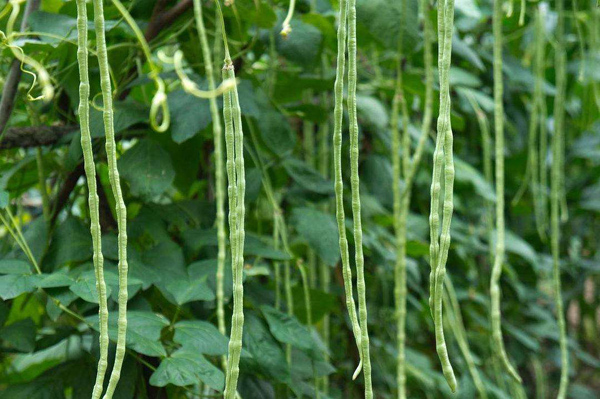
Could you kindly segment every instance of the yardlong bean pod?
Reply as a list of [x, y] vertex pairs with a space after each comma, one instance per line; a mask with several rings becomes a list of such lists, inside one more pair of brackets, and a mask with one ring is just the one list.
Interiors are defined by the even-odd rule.
[[81, 143], [84, 160], [84, 167], [88, 189], [88, 203], [90, 215], [90, 229], [92, 237], [93, 259], [96, 281], [96, 289], [98, 294], [99, 310], [99, 319], [100, 341], [99, 345], [100, 355], [92, 397], [94, 399], [99, 399], [102, 394], [105, 375], [108, 364], [108, 348], [109, 344], [107, 295], [103, 267], [104, 260], [102, 252], [101, 232], [99, 212], [99, 199], [97, 191], [96, 173], [89, 121], [89, 96], [90, 90], [88, 66], [88, 52], [87, 48], [88, 36], [88, 21], [85, 0], [77, 0], [78, 59], [80, 80], [79, 91], [79, 105], [78, 110], [80, 122]]
[[502, 0], [494, 0], [493, 24], [494, 42], [493, 52], [494, 82], [494, 114], [495, 136], [495, 149], [496, 163], [495, 167], [496, 181], [496, 244], [490, 284], [491, 304], [492, 339], [494, 346], [493, 350], [498, 354], [503, 366], [516, 381], [520, 383], [521, 379], [517, 372], [509, 360], [504, 345], [501, 328], [500, 299], [500, 292], [499, 281], [501, 276], [505, 253], [504, 191], [504, 110], [502, 100], [503, 95], [502, 68]]

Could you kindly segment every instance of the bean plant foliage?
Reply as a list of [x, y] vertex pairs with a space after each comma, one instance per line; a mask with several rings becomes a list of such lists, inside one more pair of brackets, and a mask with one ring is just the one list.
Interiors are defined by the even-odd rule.
[[600, 9], [594, 0], [335, 0], [3, 0], [0, 11], [0, 399], [310, 398], [600, 398], [600, 199]]

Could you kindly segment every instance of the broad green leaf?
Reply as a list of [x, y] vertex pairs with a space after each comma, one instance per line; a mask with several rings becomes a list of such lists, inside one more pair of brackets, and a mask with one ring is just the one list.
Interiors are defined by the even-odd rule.
[[[207, 283], [213, 292], [216, 292], [216, 274], [218, 263], [217, 259], [210, 259], [206, 260], [195, 262], [188, 266], [188, 273], [191, 279], [205, 277], [207, 278]], [[226, 259], [224, 267], [224, 299], [226, 303], [231, 296], [233, 288], [232, 285], [232, 276], [231, 263], [229, 259]]]
[[210, 301], [215, 299], [215, 294], [209, 287], [206, 282], [207, 278], [205, 277], [194, 278], [186, 277], [188, 278], [175, 279], [168, 282], [167, 281], [166, 288], [171, 294], [175, 298], [176, 304], [181, 305], [194, 301]]
[[458, 158], [455, 158], [455, 174], [457, 182], [468, 182], [472, 184], [478, 194], [488, 201], [495, 201], [496, 199], [494, 190], [491, 185], [479, 171], [467, 163]]
[[277, 52], [289, 60], [306, 68], [313, 66], [316, 61], [320, 51], [322, 40], [321, 32], [313, 26], [308, 24], [297, 18], [292, 18], [291, 24], [292, 32], [285, 38], [280, 35], [282, 18], [280, 18], [280, 22], [275, 29]]
[[[87, 270], [81, 274], [69, 288], [73, 292], [79, 297], [88, 302], [93, 303], [99, 303], [98, 295], [96, 285], [96, 278], [94, 270]], [[112, 290], [110, 284], [106, 284], [106, 294], [108, 298], [111, 294]], [[118, 278], [117, 276], [112, 276], [107, 272], [105, 270], [105, 279]]]
[[179, 321], [174, 327], [174, 336], [173, 340], [187, 349], [193, 350], [203, 354], [216, 356], [226, 354], [228, 349], [228, 339], [218, 331], [214, 325], [205, 321], [197, 320]]
[[59, 267], [68, 263], [85, 261], [91, 258], [92, 254], [92, 241], [89, 229], [78, 219], [70, 217], [56, 227], [51, 244], [45, 259], [52, 266]]
[[[127, 325], [127, 346], [135, 351], [148, 356], [166, 356], [166, 352], [160, 340], [162, 329], [169, 325], [169, 321], [163, 316], [152, 312], [146, 311], [128, 310], [127, 315], [128, 322]], [[109, 335], [112, 340], [117, 340], [117, 312], [110, 312], [109, 317]], [[98, 316], [94, 315], [85, 319], [91, 325], [94, 330], [98, 331]]]
[[372, 96], [357, 95], [357, 110], [360, 117], [363, 122], [366, 125], [379, 131], [383, 131], [389, 128], [389, 117], [386, 109], [380, 100]]
[[296, 142], [296, 133], [292, 130], [286, 117], [280, 113], [273, 110], [268, 110], [261, 113], [261, 117], [257, 121], [262, 140], [269, 149], [279, 156], [282, 156], [295, 148]]
[[268, 259], [279, 260], [290, 260], [291, 256], [284, 252], [280, 250], [276, 249], [272, 246], [266, 243], [261, 237], [251, 234], [246, 233], [245, 239], [244, 254], [246, 256], [255, 256]]
[[132, 148], [127, 151], [119, 160], [118, 166], [122, 176], [130, 185], [132, 193], [145, 199], [150, 200], [162, 194], [170, 187], [173, 182], [175, 175], [171, 159], [167, 151], [155, 141], [149, 139], [145, 139], [140, 141]]
[[507, 252], [513, 253], [518, 255], [522, 257], [532, 264], [532, 265], [536, 263], [538, 258], [537, 254], [530, 244], [528, 243], [519, 236], [508, 229], [505, 234], [505, 244]]
[[41, 35], [40, 40], [52, 43], [58, 44], [61, 40], [66, 39], [76, 40], [77, 36], [77, 20], [64, 14], [50, 13], [38, 10], [34, 12], [29, 16], [28, 23], [33, 31], [50, 34], [54, 36]]
[[61, 269], [51, 274], [44, 274], [40, 275], [36, 285], [39, 288], [50, 288], [67, 287], [71, 286], [74, 282], [73, 278]]
[[284, 167], [292, 179], [306, 190], [322, 194], [333, 194], [333, 183], [325, 178], [317, 171], [301, 160], [294, 158], [289, 158], [282, 163]]
[[[312, 317], [313, 323], [317, 323], [329, 312], [335, 312], [338, 304], [335, 295], [320, 290], [310, 289], [310, 294]], [[296, 318], [303, 323], [307, 325], [308, 321], [306, 317], [307, 312], [303, 289], [300, 285], [297, 285], [292, 288], [292, 293], [294, 304], [294, 313]]]
[[204, 129], [213, 121], [210, 112], [210, 105], [208, 99], [200, 99], [189, 94], [182, 90], [178, 90], [168, 94], [168, 101], [171, 118], [171, 123], [170, 127], [172, 140], [178, 143], [182, 143], [194, 136], [199, 132]]
[[35, 324], [31, 318], [24, 319], [3, 327], [0, 331], [0, 338], [7, 346], [11, 347], [20, 352], [31, 352], [35, 349], [36, 328]]
[[210, 387], [218, 391], [223, 391], [225, 380], [223, 372], [205, 359], [199, 352], [183, 348], [173, 353], [168, 357], [162, 360], [160, 365], [150, 378], [150, 384], [154, 386], [163, 387], [169, 384], [180, 386], [196, 385], [200, 380]]
[[34, 292], [36, 288], [36, 283], [38, 279], [37, 275], [26, 274], [20, 275], [13, 274], [7, 275], [0, 276], [0, 298], [7, 300], [15, 298], [23, 293]]
[[305, 350], [309, 350], [313, 348], [314, 344], [309, 330], [294, 317], [280, 311], [268, 305], [262, 305], [261, 310], [267, 321], [270, 330], [274, 337], [279, 341], [296, 347]]
[[243, 363], [248, 365], [252, 369], [263, 373], [279, 381], [287, 383], [290, 382], [290, 373], [283, 350], [271, 334], [264, 322], [252, 313], [245, 314], [245, 321], [243, 333], [244, 348], [252, 355], [252, 359], [242, 359]]
[[405, 53], [413, 52], [416, 48], [420, 38], [418, 8], [418, 1], [408, 1], [404, 2], [407, 7], [403, 9], [403, 2], [391, 2], [380, 0], [359, 0], [357, 3], [357, 16], [359, 23], [365, 26], [375, 40], [379, 41], [388, 48], [395, 51], [400, 44], [400, 32], [402, 29], [403, 41], [402, 46]]
[[[114, 133], [118, 134], [131, 127], [136, 124], [148, 122], [149, 109], [145, 105], [129, 100], [124, 101], [118, 101], [113, 104], [114, 110]], [[90, 128], [92, 138], [99, 138], [104, 137], [104, 123], [102, 111], [90, 108]]]
[[335, 220], [332, 215], [312, 208], [295, 208], [292, 212], [292, 216], [291, 220], [299, 234], [304, 238], [326, 264], [330, 266], [335, 266], [340, 258], [340, 252], [332, 249], [338, 245], [339, 237]]
[[0, 274], [15, 274], [20, 275], [33, 273], [29, 262], [23, 260], [17, 259], [0, 259]]

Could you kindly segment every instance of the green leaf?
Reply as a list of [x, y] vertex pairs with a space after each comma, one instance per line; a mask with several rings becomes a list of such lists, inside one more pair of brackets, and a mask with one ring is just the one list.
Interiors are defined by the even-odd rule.
[[402, 1], [390, 2], [383, 0], [357, 0], [357, 16], [359, 23], [365, 26], [375, 39], [394, 51], [399, 48], [400, 30], [403, 30], [403, 40], [402, 47], [405, 53], [413, 52], [418, 46], [420, 37], [419, 26], [418, 1], [407, 1], [403, 3], [407, 6], [404, 11]]
[[495, 202], [496, 199], [494, 190], [491, 185], [479, 171], [467, 163], [458, 158], [455, 157], [456, 178], [457, 182], [466, 182], [471, 183], [474, 187], [476, 192], [486, 200]]
[[13, 274], [9, 275], [0, 276], [0, 296], [3, 300], [7, 300], [15, 298], [23, 293], [34, 292], [36, 288], [36, 284], [38, 277], [37, 275], [18, 275]]
[[297, 18], [292, 18], [291, 23], [292, 32], [286, 37], [282, 37], [280, 33], [282, 28], [282, 19], [275, 29], [276, 44], [277, 52], [287, 59], [304, 67], [312, 67], [315, 63], [320, 51], [322, 40], [321, 32], [313, 26], [308, 24]]
[[148, 200], [152, 199], [164, 193], [172, 185], [175, 175], [173, 165], [169, 154], [161, 145], [154, 141], [149, 139], [145, 139], [140, 141], [132, 148], [127, 151], [119, 160], [118, 164], [121, 175], [130, 185], [131, 190], [133, 194]]
[[[99, 302], [97, 290], [96, 285], [96, 278], [94, 270], [87, 270], [81, 274], [69, 288], [74, 293], [79, 297], [88, 302], [98, 304]], [[108, 298], [111, 294], [112, 290], [110, 285], [107, 283], [106, 290], [106, 294]], [[105, 271], [105, 280], [111, 277], [110, 274]]]
[[283, 343], [289, 344], [303, 350], [309, 350], [313, 348], [314, 344], [309, 330], [294, 317], [284, 313], [268, 305], [261, 306], [261, 310], [265, 317], [269, 326], [270, 331], [277, 340]]
[[217, 356], [226, 354], [228, 349], [228, 339], [218, 331], [214, 325], [205, 321], [196, 320], [178, 322], [174, 327], [174, 336], [173, 340], [187, 349], [190, 349], [202, 354]]
[[269, 149], [279, 156], [282, 156], [295, 148], [296, 144], [296, 133], [292, 130], [286, 117], [280, 113], [273, 110], [269, 110], [262, 113], [260, 118], [257, 121], [262, 140]]
[[366, 125], [378, 131], [384, 131], [389, 128], [389, 119], [387, 111], [385, 107], [380, 100], [372, 96], [357, 95], [357, 110], [360, 117], [363, 122]]
[[248, 365], [251, 369], [261, 372], [281, 382], [290, 383], [290, 373], [283, 350], [273, 337], [264, 323], [254, 313], [247, 313], [245, 316], [245, 321], [243, 333], [243, 338], [244, 346], [253, 358], [242, 358], [243, 362]]
[[2, 259], [0, 262], [0, 274], [15, 274], [20, 275], [33, 273], [31, 267], [29, 263], [23, 260], [15, 259]]
[[62, 39], [76, 39], [77, 35], [77, 20], [64, 14], [50, 13], [38, 10], [34, 12], [29, 16], [28, 23], [32, 31], [33, 31], [51, 34], [59, 37], [56, 38], [44, 35], [41, 35], [39, 40], [51, 43], [60, 43]]
[[283, 251], [276, 249], [272, 246], [266, 243], [258, 236], [254, 235], [250, 233], [246, 233], [245, 239], [244, 254], [246, 256], [255, 256], [268, 259], [279, 260], [290, 260], [291, 256]]
[[207, 283], [207, 277], [191, 278], [188, 277], [169, 281], [166, 285], [167, 289], [175, 299], [175, 303], [179, 305], [194, 301], [210, 301], [215, 299], [215, 294], [209, 287]]
[[35, 349], [36, 327], [34, 322], [31, 318], [27, 318], [15, 322], [0, 329], [0, 338], [10, 347], [21, 352], [31, 352]]
[[[141, 123], [147, 123], [148, 121], [149, 109], [145, 105], [129, 100], [124, 101], [118, 101], [113, 104], [114, 110], [114, 133], [118, 134], [132, 126]], [[92, 138], [99, 138], [104, 137], [104, 123], [102, 111], [91, 108], [90, 111], [90, 129]]]
[[[335, 312], [337, 308], [338, 303], [335, 295], [320, 290], [310, 289], [310, 294], [312, 317], [313, 323], [317, 323], [329, 312]], [[304, 295], [303, 288], [299, 285], [297, 285], [292, 288], [292, 295], [294, 303], [294, 309], [295, 317], [302, 323], [307, 324], [308, 322], [306, 316], [307, 312], [306, 303], [304, 299]]]
[[150, 384], [154, 386], [163, 387], [169, 384], [180, 386], [196, 385], [200, 380], [210, 387], [218, 391], [223, 391], [225, 380], [223, 372], [209, 362], [200, 354], [196, 351], [183, 348], [173, 353], [168, 357], [162, 360], [160, 365], [152, 375], [150, 379]]
[[177, 143], [181, 143], [186, 141], [208, 126], [212, 121], [212, 117], [210, 111], [210, 105], [208, 99], [200, 99], [187, 93], [181, 89], [168, 94], [168, 103], [171, 116], [171, 123], [170, 127], [172, 140]]
[[340, 258], [340, 252], [332, 249], [338, 247], [339, 236], [336, 222], [332, 215], [320, 211], [312, 208], [295, 208], [292, 212], [292, 216], [291, 220], [299, 234], [304, 238], [326, 264], [330, 266], [335, 266]]
[[85, 261], [91, 258], [92, 254], [92, 241], [89, 229], [78, 219], [74, 217], [69, 217], [56, 228], [48, 253], [45, 259], [51, 265], [55, 267], [59, 267], [68, 263]]
[[7, 191], [1, 190], [0, 191], [0, 209], [4, 209], [5, 208], [9, 205], [10, 197], [9, 193]]
[[69, 287], [74, 283], [74, 279], [62, 269], [51, 274], [41, 274], [36, 282], [36, 286], [39, 288], [48, 288]]
[[[147, 311], [142, 311], [128, 310], [127, 315], [128, 322], [127, 327], [126, 343], [127, 347], [135, 351], [148, 356], [166, 356], [166, 352], [160, 340], [162, 329], [169, 325], [169, 321], [162, 315]], [[116, 342], [117, 336], [117, 312], [110, 312], [109, 317], [109, 337]], [[86, 321], [91, 325], [94, 330], [99, 331], [98, 315], [86, 317]]]
[[325, 178], [317, 171], [301, 160], [294, 158], [289, 158], [282, 163], [284, 167], [292, 179], [306, 190], [322, 194], [333, 194], [333, 183]]

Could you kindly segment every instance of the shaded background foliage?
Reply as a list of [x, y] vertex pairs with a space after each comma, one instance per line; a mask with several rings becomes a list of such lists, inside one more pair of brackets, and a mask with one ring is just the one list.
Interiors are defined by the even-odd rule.
[[[360, 397], [362, 376], [353, 384], [350, 377], [358, 358], [344, 306], [331, 179], [311, 160], [321, 155], [316, 148], [308, 154], [304, 127], [331, 124], [337, 5], [325, 0], [298, 2], [289, 39], [278, 36], [288, 2], [238, 0], [224, 12], [237, 73], [245, 136], [247, 192], [244, 347], [239, 392], [243, 398], [314, 396], [313, 377], [329, 376], [331, 397]], [[227, 352], [227, 338], [216, 329], [215, 297], [216, 243], [211, 116], [208, 102], [184, 93], [170, 64], [157, 56], [159, 51], [183, 50], [189, 74], [205, 88], [204, 70], [189, 1], [141, 0], [125, 3], [148, 39], [167, 85], [172, 127], [161, 135], [150, 130], [148, 116], [153, 87], [135, 36], [109, 1], [106, 5], [107, 36], [115, 97], [115, 128], [119, 141], [119, 169], [123, 179], [129, 218], [129, 301], [128, 352], [116, 398], [198, 398], [199, 383], [210, 396], [223, 388], [224, 378], [218, 358]], [[24, 75], [1, 143], [0, 198], [3, 216], [11, 210], [41, 271], [39, 275], [3, 226], [0, 236], [0, 301], [1, 398], [79, 398], [90, 397], [98, 354], [97, 300], [76, 107], [78, 103], [75, 2], [45, 0], [29, 18], [29, 31], [15, 42], [49, 69], [57, 96], [49, 103], [26, 101], [31, 76]], [[392, 205], [392, 179], [390, 123], [390, 105], [394, 89], [395, 49], [403, 47], [404, 89], [410, 109], [412, 135], [417, 138], [424, 96], [422, 35], [416, 1], [403, 14], [398, 2], [358, 1], [358, 106], [360, 127], [362, 200], [374, 386], [377, 397], [395, 396], [395, 332], [393, 294], [394, 247]], [[562, 225], [561, 262], [572, 368], [569, 398], [595, 398], [600, 395], [598, 253], [600, 198], [600, 132], [598, 88], [600, 81], [600, 14], [593, 1], [583, 1], [578, 10], [567, 4], [568, 83], [566, 105], [566, 197], [570, 219]], [[489, 287], [490, 272], [487, 207], [495, 198], [493, 185], [483, 177], [481, 132], [469, 97], [490, 117], [492, 110], [491, 1], [457, 0], [451, 75], [456, 173], [455, 204], [448, 272], [454, 284], [471, 350], [489, 396], [508, 399], [516, 395], [506, 376], [499, 372], [490, 348]], [[502, 311], [506, 348], [523, 378], [528, 397], [553, 397], [557, 388], [560, 360], [552, 294], [550, 245], [537, 236], [531, 194], [511, 203], [526, 175], [527, 133], [534, 79], [531, 67], [534, 3], [527, 3], [526, 23], [519, 27], [517, 14], [504, 20], [504, 67], [506, 130], [507, 257], [502, 280]], [[407, 373], [410, 398], [451, 397], [439, 369], [428, 303], [428, 222], [433, 138], [429, 139], [415, 181], [414, 196], [408, 222], [408, 258]], [[116, 228], [104, 149], [97, 61], [90, 57], [92, 96], [91, 130], [95, 143], [112, 341], [116, 338]], [[274, 263], [292, 261], [293, 318], [275, 309]], [[318, 268], [327, 268], [333, 277], [330, 290], [324, 290], [317, 272], [309, 278], [313, 325], [307, 325], [305, 296], [295, 261], [309, 262], [309, 250], [316, 254]], [[459, 379], [458, 399], [477, 396], [455, 336], [456, 319], [447, 319], [449, 352]], [[292, 254], [277, 247], [272, 238], [273, 210], [265, 195], [268, 180], [287, 220]], [[550, 116], [555, 92], [552, 47], [547, 47], [544, 89]], [[214, 4], [205, 1], [205, 19], [212, 39], [215, 27]], [[226, 266], [225, 284], [227, 325], [230, 319], [231, 272]], [[13, 59], [10, 51], [3, 45], [0, 69], [3, 80]], [[550, 8], [545, 22], [550, 42], [557, 17]], [[51, 201], [49, 218], [42, 216], [42, 194], [46, 190]], [[330, 346], [322, 333], [325, 316], [330, 315]], [[292, 366], [288, 367], [284, 348], [293, 347]], [[38, 165], [43, 164], [44, 179], [38, 178]], [[544, 120], [552, 135], [553, 119]]]

